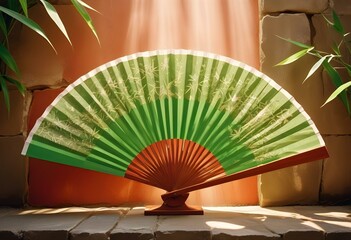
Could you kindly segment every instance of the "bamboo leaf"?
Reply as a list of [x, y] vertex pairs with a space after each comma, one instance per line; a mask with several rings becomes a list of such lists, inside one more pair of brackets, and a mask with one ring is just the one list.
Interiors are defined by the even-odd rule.
[[51, 46], [54, 50], [56, 53], [56, 50], [46, 35], [42, 29], [37, 23], [23, 15], [20, 14], [14, 11], [1, 6], [0, 7], [0, 11], [1, 11], [7, 14], [15, 19], [28, 27], [44, 38]]
[[[322, 64], [324, 69], [326, 70], [332, 81], [335, 87], [338, 88], [343, 84], [343, 82], [338, 72], [332, 67], [328, 61], [324, 61]], [[343, 103], [349, 114], [351, 113], [350, 108], [349, 102], [347, 97], [347, 93], [344, 91], [338, 95], [341, 100]]]
[[19, 69], [16, 63], [11, 54], [6, 47], [2, 44], [0, 44], [0, 57], [7, 66], [14, 72], [18, 75], [19, 73]]
[[81, 0], [77, 0], [82, 6], [86, 8], [96, 12], [100, 14], [101, 14], [101, 13], [92, 7]]
[[27, 0], [19, 0], [20, 3], [24, 14], [25, 14], [26, 17], [28, 17], [28, 11]]
[[[89, 14], [86, 10], [83, 5], [82, 6], [82, 1], [78, 0], [71, 0], [72, 3], [76, 9], [82, 17], [89, 27], [95, 36], [99, 43], [100, 45], [100, 41], [99, 39], [96, 31], [91, 18]], [[86, 4], [83, 1], [83, 3], [85, 6]]]
[[335, 54], [340, 55], [341, 55], [340, 48], [336, 43], [333, 43], [332, 50], [333, 50]]
[[26, 89], [26, 87], [19, 81], [8, 76], [3, 76], [8, 82], [16, 86], [18, 90], [22, 95], [23, 96], [24, 96]]
[[344, 65], [347, 71], [349, 76], [351, 77], [351, 65], [345, 63]]
[[313, 47], [311, 47], [307, 49], [304, 49], [292, 55], [275, 65], [276, 66], [286, 65], [291, 63], [299, 59], [304, 56], [309, 52], [315, 48]]
[[327, 60], [328, 63], [330, 63], [333, 59], [335, 56], [336, 55], [330, 55]]
[[329, 20], [326, 16], [322, 14], [323, 17], [328, 24], [332, 26], [333, 24], [333, 22]]
[[337, 87], [341, 86], [343, 82], [342, 81], [342, 80], [339, 74], [331, 65], [328, 61], [324, 61], [322, 64], [324, 68], [327, 72], [330, 77], [331, 77], [332, 81], [336, 87]]
[[72, 45], [71, 41], [69, 37], [65, 27], [61, 19], [53, 5], [48, 2], [45, 0], [40, 0], [51, 19], [54, 21], [57, 26], [61, 31], [69, 42]]
[[300, 42], [285, 38], [278, 36], [277, 37], [290, 43], [302, 48], [307, 49], [312, 48], [312, 46], [307, 45]]
[[8, 1], [7, 0], [8, 8], [16, 12], [19, 12], [20, 10], [20, 5], [18, 1]]
[[324, 56], [318, 60], [312, 67], [304, 80], [303, 83], [312, 75], [316, 72], [316, 71], [322, 64], [325, 60], [327, 56]]
[[7, 41], [8, 36], [8, 32], [6, 23], [2, 12], [0, 12], [0, 28], [3, 34]]
[[335, 11], [332, 12], [333, 19], [333, 23], [332, 25], [334, 29], [342, 35], [346, 34], [345, 33], [344, 28], [339, 17]]
[[0, 76], [0, 85], [3, 95], [5, 104], [8, 111], [9, 113], [10, 111], [10, 100], [9, 93], [6, 83], [6, 79], [2, 76]]
[[329, 97], [322, 106], [322, 107], [328, 103], [333, 100], [348, 88], [351, 86], [351, 81], [348, 82], [343, 84], [336, 89]]

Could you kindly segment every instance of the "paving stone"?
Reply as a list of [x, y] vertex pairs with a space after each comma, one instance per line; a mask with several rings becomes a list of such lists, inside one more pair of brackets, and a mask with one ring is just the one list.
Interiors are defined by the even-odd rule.
[[296, 217], [301, 220], [306, 220], [314, 224], [324, 231], [326, 240], [342, 240], [351, 239], [351, 216], [350, 214], [351, 210], [351, 206], [295, 206], [290, 209], [297, 214]]
[[144, 216], [144, 208], [140, 207], [141, 208], [134, 208], [130, 211], [127, 214], [124, 218], [121, 218], [116, 227], [111, 231], [110, 238], [112, 240], [127, 240], [132, 239], [147, 240], [154, 239], [154, 232], [156, 228], [158, 218], [155, 216]]
[[19, 210], [16, 209], [7, 207], [2, 207], [4, 208], [0, 208], [0, 217], [10, 214], [15, 213]]
[[43, 240], [55, 240], [68, 239], [69, 235], [69, 231], [75, 227], [79, 223], [89, 216], [89, 212], [68, 213], [63, 212], [59, 213], [54, 213], [46, 212], [40, 213], [36, 212], [28, 213], [18, 210], [17, 212], [5, 215], [0, 218], [0, 232], [10, 232], [17, 236], [22, 234], [23, 239], [34, 240], [38, 239]]
[[291, 206], [291, 211], [295, 212], [297, 215], [294, 217], [297, 218], [310, 219], [322, 222], [322, 221], [329, 220], [344, 222], [345, 222], [350, 225], [351, 221], [351, 206], [330, 206], [324, 205], [326, 206]]
[[324, 240], [324, 231], [315, 223], [307, 220], [303, 220], [292, 218], [286, 218], [274, 217], [270, 216], [264, 219], [263, 223], [266, 227], [268, 229], [273, 232], [282, 236], [284, 240], [293, 240], [297, 239], [302, 240]]
[[109, 239], [109, 233], [117, 223], [122, 213], [120, 210], [114, 210], [116, 211], [104, 212], [98, 212], [86, 219], [77, 226], [72, 230], [70, 232], [71, 236], [70, 240], [78, 240], [89, 239], [100, 240]]
[[4, 231], [0, 230], [0, 239], [7, 240], [19, 240], [21, 239], [21, 235], [20, 234], [9, 231]]
[[225, 206], [227, 207], [203, 207], [206, 211], [206, 213], [217, 212], [222, 212], [228, 214], [243, 214], [248, 217], [262, 218], [263, 217], [269, 216], [282, 217], [282, 218], [286, 217], [295, 218], [296, 216], [295, 210], [294, 208], [290, 206], [278, 207], [272, 207], [250, 206], [245, 206], [229, 207]]
[[200, 216], [160, 216], [158, 222], [158, 226], [155, 232], [156, 240], [162, 240], [166, 239], [168, 240], [183, 239], [185, 240], [190, 239], [195, 240], [200, 239], [202, 240], [211, 239], [211, 230], [210, 226], [206, 224], [207, 218], [204, 214]]
[[[159, 239], [215, 239], [225, 240], [229, 239], [262, 240], [274, 239], [293, 240], [349, 240], [351, 233], [351, 206], [293, 206], [264, 208], [257, 206], [248, 206], [244, 207], [205, 207], [205, 216], [143, 216], [144, 208], [135, 208], [126, 215], [122, 215], [116, 226], [110, 234], [110, 240], [121, 240], [140, 239], [144, 240]], [[107, 239], [105, 232], [116, 219], [110, 218], [109, 214], [124, 214], [128, 208], [90, 208], [69, 207], [56, 209], [45, 208], [25, 209], [19, 210], [6, 208], [0, 209], [0, 239], [14, 239], [29, 240], [38, 239], [43, 240], [48, 239], [53, 240], [70, 239]], [[90, 233], [74, 235], [68, 232], [82, 233], [90, 231]]]
[[293, 0], [295, 1], [287, 0], [261, 0], [261, 9], [262, 11], [267, 13], [276, 12], [282, 12], [289, 11], [300, 12], [315, 13], [319, 13], [324, 11], [329, 7], [329, 3], [328, 0]]
[[4, 137], [0, 137], [0, 150], [1, 154], [0, 163], [0, 205], [11, 206], [22, 206], [25, 202], [27, 191], [27, 172], [28, 168], [26, 158], [20, 154], [23, 147], [24, 141], [24, 137], [20, 135], [18, 136]]
[[23, 240], [67, 240], [69, 239], [69, 235], [68, 231], [62, 230], [48, 230], [32, 231], [30, 230], [23, 233]]
[[205, 209], [206, 219], [206, 223], [212, 230], [212, 239], [217, 240], [238, 239], [236, 240], [245, 239], [261, 240], [268, 239], [280, 239], [280, 235], [275, 234], [270, 231], [262, 224], [262, 220], [265, 220], [263, 215], [250, 214], [252, 212], [238, 213], [239, 211], [232, 212], [222, 211], [217, 211], [221, 209]]
[[333, 232], [331, 233], [327, 233], [326, 236], [326, 240], [350, 240], [351, 238], [351, 232]]

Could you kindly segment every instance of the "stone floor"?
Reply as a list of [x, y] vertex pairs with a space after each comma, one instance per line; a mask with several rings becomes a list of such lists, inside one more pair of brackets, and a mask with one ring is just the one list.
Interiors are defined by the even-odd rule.
[[145, 240], [154, 239], [160, 240], [164, 239], [191, 240], [204, 239], [225, 240], [230, 239], [239, 240], [243, 239], [250, 240], [278, 239], [287, 240], [351, 240], [351, 206], [300, 206], [265, 208], [254, 206], [247, 206], [243, 207], [204, 207], [205, 214], [201, 216], [143, 216], [143, 207], [107, 207], [88, 208], [74, 207], [51, 209], [47, 208], [35, 209], [20, 209], [4, 208], [0, 209], [0, 240], [22, 239], [29, 240], [62, 240], [78, 240], [89, 239], [98, 240], [109, 239], [114, 240], [137, 239]]

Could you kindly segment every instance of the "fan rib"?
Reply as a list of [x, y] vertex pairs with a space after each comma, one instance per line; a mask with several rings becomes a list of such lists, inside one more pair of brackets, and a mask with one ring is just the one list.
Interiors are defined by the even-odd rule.
[[[178, 139], [170, 139], [157, 142], [144, 149], [130, 164], [126, 172], [125, 177], [141, 181], [150, 185], [156, 186], [169, 191], [202, 182], [209, 178], [215, 177], [218, 174], [225, 174], [224, 170], [221, 166], [218, 161], [208, 150], [196, 143], [191, 141]], [[149, 152], [158, 152], [150, 156]], [[157, 166], [152, 166], [155, 162], [159, 162]], [[156, 170], [148, 171], [149, 167]]]

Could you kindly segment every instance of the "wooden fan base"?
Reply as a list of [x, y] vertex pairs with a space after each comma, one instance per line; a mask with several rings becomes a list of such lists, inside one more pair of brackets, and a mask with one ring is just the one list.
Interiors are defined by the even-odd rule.
[[144, 215], [148, 216], [153, 215], [203, 215], [204, 213], [202, 208], [197, 206], [188, 206], [185, 202], [189, 196], [189, 192], [184, 194], [172, 196], [162, 196], [162, 198], [164, 202], [161, 206], [157, 207], [146, 207], [144, 214]]

